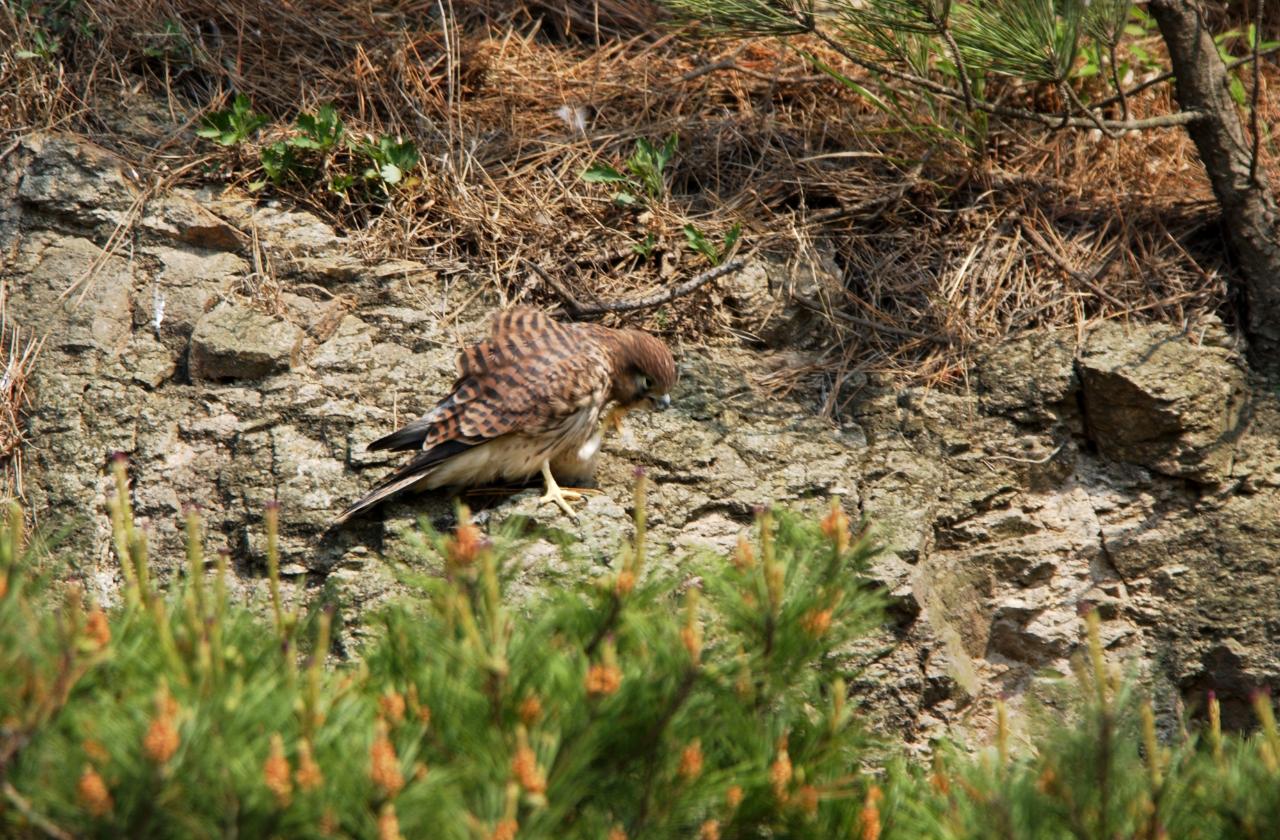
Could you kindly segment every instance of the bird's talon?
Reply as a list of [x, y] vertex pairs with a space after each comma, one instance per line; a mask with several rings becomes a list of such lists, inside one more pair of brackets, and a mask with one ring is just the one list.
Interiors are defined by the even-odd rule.
[[578, 500], [584, 498], [581, 492], [573, 490], [560, 488], [551, 473], [548, 463], [544, 462], [542, 471], [547, 488], [545, 493], [538, 500], [539, 506], [550, 502], [556, 504], [567, 516], [576, 521], [577, 517], [576, 513], [569, 504], [569, 500]]

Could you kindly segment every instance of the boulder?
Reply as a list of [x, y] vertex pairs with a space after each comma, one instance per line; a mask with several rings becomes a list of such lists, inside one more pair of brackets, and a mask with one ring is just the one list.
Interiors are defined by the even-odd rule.
[[190, 370], [193, 378], [216, 381], [257, 379], [289, 369], [296, 363], [303, 336], [302, 330], [288, 322], [239, 305], [224, 304], [205, 314], [197, 323], [191, 337], [190, 354]]
[[1102, 325], [1089, 337], [1079, 361], [1087, 433], [1106, 457], [1141, 465], [1161, 474], [1205, 484], [1218, 484], [1228, 479], [1235, 445], [1243, 431], [1245, 376], [1239, 356], [1219, 343], [1197, 342], [1192, 337], [1169, 328], [1143, 329], [1143, 340], [1136, 340], [1132, 330], [1115, 323]]

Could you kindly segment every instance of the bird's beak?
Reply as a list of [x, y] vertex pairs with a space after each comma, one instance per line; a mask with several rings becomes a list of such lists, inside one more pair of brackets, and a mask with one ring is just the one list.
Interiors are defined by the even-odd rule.
[[654, 409], [661, 411], [668, 409], [671, 404], [671, 399], [669, 394], [664, 394], [653, 400]]

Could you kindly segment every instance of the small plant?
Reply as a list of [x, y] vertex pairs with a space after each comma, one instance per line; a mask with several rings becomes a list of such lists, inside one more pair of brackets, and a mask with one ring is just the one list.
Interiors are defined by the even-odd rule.
[[192, 57], [193, 51], [191, 43], [178, 23], [172, 20], [167, 20], [160, 32], [148, 36], [146, 45], [143, 49], [143, 53], [146, 57], [185, 64], [189, 63]]
[[202, 120], [201, 127], [197, 129], [197, 135], [225, 146], [236, 146], [245, 142], [268, 121], [267, 116], [253, 112], [249, 98], [242, 94], [237, 94], [229, 110], [215, 112], [207, 115]]
[[625, 173], [608, 164], [596, 163], [583, 172], [582, 179], [589, 183], [600, 183], [622, 186], [612, 197], [615, 202], [628, 206], [642, 203], [642, 198], [652, 201], [660, 199], [665, 193], [665, 172], [674, 156], [678, 140], [677, 134], [672, 134], [659, 146], [643, 138], [637, 140], [635, 151], [624, 163]]
[[686, 224], [683, 229], [689, 248], [706, 257], [712, 266], [718, 266], [727, 257], [740, 237], [742, 225], [735, 223], [725, 235], [722, 242], [718, 245], [712, 241], [698, 228], [692, 224]]
[[[269, 180], [274, 184], [279, 185], [290, 175], [301, 174], [304, 169], [291, 143], [287, 141], [279, 141], [268, 145], [263, 148], [260, 155], [260, 162], [264, 172]], [[251, 183], [250, 188], [256, 190], [265, 185], [265, 181], [259, 180]]]
[[333, 105], [327, 104], [320, 107], [315, 114], [302, 113], [296, 118], [295, 126], [299, 134], [288, 141], [295, 148], [327, 152], [338, 146], [344, 140], [345, 128]]
[[366, 180], [380, 182], [386, 185], [396, 185], [401, 183], [407, 173], [417, 165], [419, 158], [415, 143], [384, 135], [375, 143], [367, 143], [357, 146], [356, 150], [368, 158], [373, 165], [364, 170], [363, 176]]
[[20, 59], [39, 59], [48, 61], [52, 59], [60, 48], [60, 40], [55, 36], [50, 34], [39, 28], [35, 28], [31, 32], [32, 45], [29, 49], [16, 49], [15, 56]]
[[642, 241], [633, 243], [631, 247], [632, 252], [638, 255], [644, 260], [650, 258], [657, 245], [657, 235], [652, 231], [648, 231]]

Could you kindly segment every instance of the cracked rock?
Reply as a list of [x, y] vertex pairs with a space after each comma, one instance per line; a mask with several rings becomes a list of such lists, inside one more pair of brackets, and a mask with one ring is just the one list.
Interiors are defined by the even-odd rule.
[[218, 307], [203, 316], [197, 323], [191, 338], [190, 368], [193, 378], [217, 381], [258, 379], [270, 374], [286, 370], [296, 363], [303, 336], [302, 330], [284, 320], [265, 315], [243, 306], [227, 304]]

